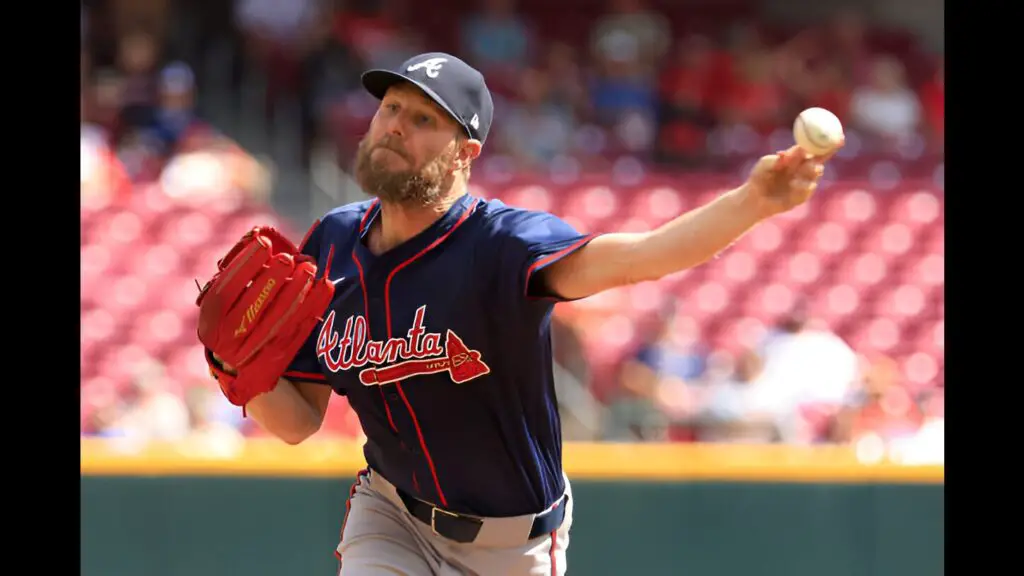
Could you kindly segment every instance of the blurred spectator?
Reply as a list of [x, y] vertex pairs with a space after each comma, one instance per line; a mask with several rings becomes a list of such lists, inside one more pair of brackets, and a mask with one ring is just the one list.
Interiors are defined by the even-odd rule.
[[591, 80], [589, 89], [592, 108], [597, 122], [605, 126], [613, 126], [630, 113], [652, 115], [656, 106], [656, 87], [652, 79], [641, 75], [630, 64], [607, 60], [599, 64], [598, 70]]
[[511, 108], [506, 113], [501, 130], [503, 148], [519, 162], [524, 169], [538, 169], [546, 165], [552, 158], [569, 152], [574, 127], [572, 116], [562, 107], [556, 105], [550, 100], [549, 80], [543, 71], [531, 69], [524, 72], [520, 78], [521, 92], [519, 101], [510, 104]]
[[674, 57], [662, 71], [660, 80], [659, 145], [659, 156], [662, 161], [692, 165], [702, 160], [705, 152], [707, 131], [713, 126], [713, 117], [710, 104], [715, 101], [714, 84], [714, 53], [710, 40], [702, 36], [691, 36], [678, 43]]
[[85, 95], [85, 108], [86, 124], [99, 131], [107, 142], [113, 146], [117, 142], [121, 129], [120, 111], [123, 99], [124, 83], [121, 77], [115, 70], [107, 68], [95, 71], [91, 89]]
[[145, 368], [140, 368], [138, 375], [134, 378], [123, 396], [126, 401], [125, 412], [121, 421], [125, 435], [137, 439], [179, 440], [187, 436], [189, 429], [189, 417], [188, 410], [181, 397], [167, 388], [162, 366], [155, 364]]
[[551, 325], [553, 354], [554, 360], [580, 382], [586, 385], [590, 380], [589, 368], [584, 346], [575, 326], [564, 320], [557, 314], [552, 316]]
[[929, 393], [923, 400], [924, 413], [922, 425], [912, 437], [896, 443], [897, 456], [899, 461], [907, 465], [944, 464], [944, 390], [940, 388]]
[[106, 2], [98, 2], [98, 4], [108, 4], [107, 8], [113, 24], [113, 33], [119, 37], [123, 36], [132, 30], [143, 29], [153, 36], [158, 43], [162, 41], [168, 20], [168, 8], [171, 0], [106, 0]]
[[114, 200], [125, 200], [131, 195], [131, 181], [130, 176], [108, 142], [105, 131], [101, 128], [91, 124], [83, 123], [81, 127], [80, 158], [80, 189], [83, 200], [102, 199], [104, 203]]
[[576, 120], [581, 121], [590, 117], [589, 101], [582, 70], [578, 64], [578, 52], [576, 48], [568, 44], [556, 41], [549, 44], [544, 62], [544, 70], [547, 76], [549, 92], [548, 98], [552, 105], [560, 107], [575, 116]]
[[924, 113], [925, 125], [928, 131], [928, 135], [933, 138], [940, 149], [944, 141], [944, 58], [939, 58], [935, 72], [920, 89], [920, 98]]
[[353, 119], [348, 111], [349, 95], [361, 93], [360, 74], [367, 66], [363, 61], [347, 29], [342, 25], [345, 21], [343, 14], [344, 0], [334, 0], [335, 11], [330, 18], [324, 18], [325, 29], [323, 42], [311, 51], [306, 63], [306, 75], [310, 80], [305, 97], [308, 103], [305, 107], [310, 113], [303, 118], [304, 139], [308, 142], [318, 138], [338, 138], [338, 145], [342, 144], [348, 132], [347, 122], [365, 129], [365, 118]]
[[782, 49], [786, 59], [803, 71], [813, 73], [827, 66], [835, 66], [846, 83], [861, 84], [869, 81], [871, 70], [871, 57], [866, 41], [866, 25], [863, 15], [853, 6], [839, 9], [830, 19], [822, 24], [808, 29], [786, 42]]
[[185, 448], [191, 455], [210, 456], [231, 456], [241, 450], [244, 444], [244, 436], [234, 427], [215, 418], [217, 398], [222, 396], [207, 385], [190, 388], [185, 395], [185, 402], [187, 406], [189, 421], [189, 430], [185, 438]]
[[124, 78], [120, 104], [120, 118], [123, 130], [122, 137], [131, 136], [135, 130], [148, 128], [153, 124], [155, 112], [159, 98], [159, 74], [157, 68], [159, 57], [159, 47], [154, 36], [144, 31], [135, 31], [122, 39], [119, 49], [119, 65]]
[[303, 65], [308, 53], [319, 38], [316, 33], [318, 18], [322, 15], [316, 0], [290, 0], [286, 2], [275, 0], [235, 0], [235, 13], [237, 25], [242, 34], [248, 58], [258, 65], [266, 80], [264, 112], [268, 127], [272, 130], [278, 109], [286, 103], [293, 102], [303, 88]]
[[838, 65], [832, 64], [825, 64], [813, 76], [808, 90], [804, 95], [804, 101], [800, 108], [819, 107], [832, 111], [841, 121], [846, 122], [848, 118], [849, 107], [851, 95], [851, 89], [846, 76]]
[[788, 414], [787, 424], [780, 429], [784, 440], [790, 442], [811, 442], [821, 433], [827, 417], [842, 405], [858, 377], [859, 368], [857, 355], [843, 339], [828, 330], [810, 327], [806, 303], [800, 302], [780, 321], [776, 331], [769, 336], [761, 352], [764, 364], [760, 385], [775, 402], [779, 414]]
[[743, 350], [737, 357], [733, 373], [726, 379], [710, 382], [705, 401], [695, 419], [698, 424], [698, 440], [709, 442], [733, 442], [764, 443], [775, 442], [781, 439], [777, 424], [779, 419], [774, 402], [767, 396], [759, 379], [763, 366], [761, 359], [754, 350]]
[[597, 122], [612, 130], [618, 137], [617, 144], [631, 151], [642, 151], [653, 142], [653, 126], [656, 109], [657, 77], [657, 64], [671, 44], [671, 37], [667, 22], [663, 16], [646, 8], [641, 0], [610, 0], [610, 11], [595, 23], [591, 36], [591, 46], [595, 59], [595, 71], [590, 83], [591, 105]]
[[723, 84], [717, 111], [719, 122], [724, 126], [743, 126], [751, 128], [765, 136], [780, 125], [785, 109], [784, 93], [777, 72], [774, 54], [764, 46], [756, 27], [746, 25], [735, 29], [730, 56], [729, 77]]
[[881, 439], [886, 446], [895, 441], [913, 436], [921, 426], [922, 415], [906, 389], [900, 385], [900, 373], [897, 363], [891, 358], [879, 355], [869, 359], [859, 390], [854, 391], [836, 418], [833, 441], [856, 444], [867, 437]]
[[87, 436], [101, 438], [118, 438], [124, 436], [125, 430], [120, 426], [122, 414], [122, 406], [118, 398], [109, 398], [90, 407], [90, 411], [87, 415], [80, 434]]
[[595, 22], [591, 35], [591, 46], [592, 54], [596, 61], [602, 63], [613, 62], [636, 71], [639, 77], [652, 77], [656, 72], [655, 68], [671, 46], [671, 30], [667, 19], [662, 15], [646, 7], [644, 0], [609, 0], [607, 12]]
[[479, 69], [486, 77], [498, 79], [509, 75], [513, 76], [526, 65], [531, 55], [533, 39], [529, 28], [521, 16], [516, 13], [516, 0], [478, 0], [479, 10], [464, 21], [460, 31], [460, 42], [465, 59]]
[[344, 38], [367, 67], [393, 69], [413, 55], [421, 51], [421, 43], [406, 27], [402, 17], [405, 12], [407, 0], [350, 0], [344, 3], [345, 9], [335, 11], [334, 33], [337, 38]]
[[850, 115], [854, 126], [873, 136], [882, 138], [884, 142], [896, 142], [916, 132], [920, 125], [922, 117], [922, 110], [917, 95], [907, 86], [903, 64], [891, 57], [885, 56], [876, 59], [872, 69], [871, 83], [856, 88], [852, 96], [850, 106]]
[[191, 69], [183, 63], [175, 62], [164, 68], [160, 75], [159, 102], [154, 117], [152, 129], [161, 146], [160, 152], [166, 157], [176, 150], [181, 139], [186, 136], [189, 130], [198, 127], [199, 122], [195, 114], [194, 76]]
[[691, 415], [696, 405], [695, 396], [691, 381], [696, 381], [705, 371], [705, 350], [699, 339], [696, 323], [690, 318], [670, 309], [651, 339], [622, 365], [618, 395], [609, 403], [610, 421], [614, 434], [621, 438], [629, 432], [645, 440], [665, 439], [671, 419], [684, 419]]
[[80, 8], [80, 23], [81, 47], [84, 48], [87, 46], [89, 38], [89, 11], [83, 2]]

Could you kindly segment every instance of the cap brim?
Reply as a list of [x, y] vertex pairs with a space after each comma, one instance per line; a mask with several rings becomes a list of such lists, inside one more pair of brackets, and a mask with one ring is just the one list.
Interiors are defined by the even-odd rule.
[[383, 99], [389, 88], [399, 83], [406, 82], [414, 85], [449, 114], [467, 133], [471, 135], [469, 129], [463, 121], [457, 116], [443, 99], [427, 86], [418, 81], [399, 73], [383, 69], [374, 69], [363, 73], [361, 77], [362, 84], [368, 92], [379, 100]]

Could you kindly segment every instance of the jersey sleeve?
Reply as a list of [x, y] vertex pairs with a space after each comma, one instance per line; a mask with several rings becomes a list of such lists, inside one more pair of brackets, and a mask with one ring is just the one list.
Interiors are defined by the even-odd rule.
[[504, 230], [507, 243], [503, 252], [502, 270], [513, 271], [510, 280], [514, 279], [516, 291], [528, 298], [562, 301], [568, 300], [552, 292], [540, 280], [540, 272], [549, 266], [583, 247], [593, 239], [594, 235], [580, 233], [563, 220], [549, 213], [520, 210], [515, 210], [502, 216], [499, 224]]
[[[328, 384], [327, 380], [321, 369], [316, 350], [317, 338], [321, 325], [318, 323], [292, 361], [282, 377], [293, 382]], [[318, 264], [318, 269], [322, 270], [325, 265], [326, 255], [321, 256], [321, 248], [323, 237], [322, 230], [323, 226], [322, 222], [317, 222], [311, 228], [301, 247], [301, 252], [317, 260]]]

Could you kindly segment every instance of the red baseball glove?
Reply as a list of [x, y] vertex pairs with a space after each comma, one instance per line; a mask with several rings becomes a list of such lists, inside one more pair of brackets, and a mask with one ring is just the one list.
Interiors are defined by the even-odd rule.
[[206, 348], [206, 358], [223, 392], [231, 403], [243, 407], [257, 395], [271, 391], [310, 334], [333, 297], [335, 287], [328, 279], [330, 253], [327, 268], [318, 280], [315, 260], [304, 254], [276, 230], [268, 227], [256, 227], [245, 235], [218, 263], [218, 272], [201, 290], [196, 302], [199, 309], [198, 338]]

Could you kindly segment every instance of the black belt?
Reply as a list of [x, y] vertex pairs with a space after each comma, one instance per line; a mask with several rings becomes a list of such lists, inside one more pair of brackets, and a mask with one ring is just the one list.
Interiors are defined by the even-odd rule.
[[[395, 487], [398, 495], [411, 515], [430, 527], [434, 533], [459, 543], [471, 543], [476, 539], [484, 521], [480, 518], [450, 512], [418, 499]], [[560, 527], [564, 519], [568, 495], [564, 495], [555, 507], [536, 516], [529, 535], [531, 539], [553, 532]]]

